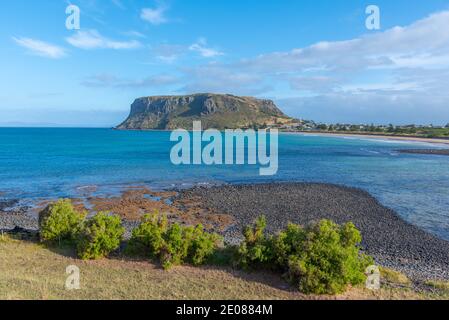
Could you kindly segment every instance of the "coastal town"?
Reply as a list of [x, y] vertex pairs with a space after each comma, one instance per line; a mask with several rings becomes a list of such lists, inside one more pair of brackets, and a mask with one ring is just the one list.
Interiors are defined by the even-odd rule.
[[282, 131], [295, 132], [314, 132], [337, 133], [342, 133], [351, 134], [351, 133], [400, 136], [408, 136], [428, 138], [445, 138], [449, 139], [449, 123], [444, 126], [431, 124], [425, 125], [418, 125], [414, 124], [402, 125], [386, 124], [388, 125], [362, 124], [357, 124], [339, 123], [333, 124], [321, 123], [309, 120], [294, 119], [293, 122], [268, 125], [261, 127], [261, 129], [268, 128], [266, 129], [276, 128]]

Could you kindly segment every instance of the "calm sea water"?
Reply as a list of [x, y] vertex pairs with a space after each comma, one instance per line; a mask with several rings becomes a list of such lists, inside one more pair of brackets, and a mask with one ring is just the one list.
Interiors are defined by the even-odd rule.
[[97, 186], [112, 190], [128, 185], [147, 185], [157, 188], [186, 187], [197, 184], [242, 183], [277, 181], [297, 181], [337, 183], [361, 188], [367, 190], [385, 205], [394, 209], [406, 220], [449, 241], [449, 157], [428, 155], [412, 155], [398, 154], [395, 150], [403, 148], [429, 148], [431, 145], [403, 142], [397, 142], [358, 138], [307, 136], [296, 134], [281, 134], [279, 144], [279, 173], [272, 177], [261, 177], [256, 166], [175, 166], [171, 164], [169, 156], [173, 143], [169, 141], [169, 132], [116, 131], [108, 129], [76, 129], [0, 128], [0, 197], [33, 200], [44, 198], [79, 196], [86, 187]]

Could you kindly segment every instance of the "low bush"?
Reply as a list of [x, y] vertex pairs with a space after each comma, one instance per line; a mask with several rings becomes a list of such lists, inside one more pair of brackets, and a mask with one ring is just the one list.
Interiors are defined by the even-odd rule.
[[205, 232], [202, 225], [199, 225], [194, 228], [190, 227], [190, 230], [192, 230], [192, 235], [188, 249], [188, 256], [189, 262], [195, 265], [200, 265], [204, 263], [215, 252], [222, 241], [222, 238], [218, 234]]
[[164, 236], [168, 229], [168, 221], [165, 215], [154, 214], [150, 214], [143, 217], [139, 226], [133, 229], [131, 239], [130, 239], [126, 248], [126, 253], [132, 255], [148, 256], [151, 258], [157, 258], [164, 244]]
[[306, 234], [305, 230], [301, 226], [294, 224], [288, 224], [287, 228], [279, 233], [271, 239], [273, 253], [275, 258], [274, 263], [278, 266], [282, 268], [288, 265], [291, 256], [297, 256], [301, 254], [303, 250], [304, 243], [306, 239]]
[[132, 232], [132, 236], [128, 244], [127, 251], [130, 254], [148, 256], [151, 258], [159, 259], [164, 269], [168, 269], [173, 266], [182, 264], [186, 262], [196, 265], [202, 265], [214, 252], [218, 248], [221, 238], [216, 234], [205, 232], [201, 225], [194, 227], [183, 227], [176, 223], [169, 225], [165, 217], [156, 213], [151, 215], [147, 215], [142, 219], [142, 223]]
[[255, 269], [273, 267], [274, 257], [273, 253], [272, 238], [265, 235], [266, 222], [266, 218], [262, 216], [258, 218], [253, 226], [246, 226], [243, 231], [244, 239], [237, 251], [237, 262], [243, 269]]
[[112, 215], [102, 212], [99, 213], [91, 219], [87, 220], [80, 233], [79, 234], [77, 246], [77, 251], [80, 258], [84, 260], [102, 258], [108, 255], [119, 247], [125, 230], [122, 226], [120, 216]]
[[321, 222], [305, 229], [305, 238], [299, 250], [288, 258], [288, 277], [291, 282], [298, 286], [299, 290], [305, 293], [324, 294], [335, 294], [344, 292], [348, 285], [357, 285], [363, 283], [366, 278], [364, 271], [369, 265], [373, 264], [373, 260], [369, 257], [360, 253], [359, 245], [361, 241], [361, 236], [359, 232], [352, 223], [348, 223], [342, 226], [340, 226], [328, 220], [322, 220]]
[[77, 235], [81, 228], [86, 215], [86, 212], [77, 212], [74, 208], [71, 201], [68, 199], [63, 199], [49, 205], [43, 210], [39, 214], [40, 239], [44, 242], [49, 243], [53, 243], [72, 242], [76, 240]]
[[169, 269], [174, 265], [178, 265], [182, 264], [187, 256], [190, 243], [191, 228], [183, 228], [178, 224], [172, 224], [168, 229], [163, 235], [163, 243], [159, 252], [159, 257], [161, 262], [164, 269]]
[[[126, 253], [143, 256], [159, 260], [165, 269], [185, 263], [199, 265], [209, 262], [225, 265], [231, 263], [246, 269], [270, 269], [281, 273], [302, 292], [317, 294], [335, 294], [343, 292], [349, 285], [358, 285], [366, 280], [364, 272], [367, 266], [373, 264], [372, 258], [360, 252], [361, 234], [352, 223], [338, 225], [328, 220], [324, 220], [306, 227], [290, 224], [275, 236], [265, 234], [266, 220], [263, 216], [258, 218], [253, 225], [243, 229], [244, 241], [238, 246], [221, 246], [222, 239], [218, 234], [206, 232], [201, 225], [184, 227], [176, 223], [170, 225], [166, 217], [157, 213], [143, 217], [140, 225], [132, 231], [132, 236], [127, 245]], [[91, 219], [85, 220], [86, 213], [76, 212], [70, 200], [60, 200], [44, 209], [39, 215], [40, 235], [42, 241], [47, 242], [76, 241], [78, 256], [83, 259], [95, 259], [107, 256], [119, 247], [125, 231], [118, 216], [100, 213]]]
[[216, 248], [212, 254], [208, 257], [206, 263], [210, 265], [227, 267], [228, 266], [233, 266], [237, 267], [238, 265], [237, 261], [238, 257], [238, 252], [239, 246], [235, 245], [228, 245]]
[[245, 238], [238, 250], [238, 263], [244, 268], [258, 268], [263, 267], [277, 270], [284, 273], [289, 281], [295, 285], [301, 291], [305, 293], [324, 294], [334, 294], [343, 292], [349, 284], [356, 285], [362, 283], [366, 278], [364, 272], [367, 266], [372, 264], [372, 259], [360, 252], [359, 245], [361, 241], [360, 233], [351, 222], [340, 226], [328, 220], [324, 220], [305, 228], [291, 223], [286, 229], [274, 236], [267, 236], [264, 232], [266, 222], [264, 218], [259, 218], [253, 227], [247, 227], [244, 232]]

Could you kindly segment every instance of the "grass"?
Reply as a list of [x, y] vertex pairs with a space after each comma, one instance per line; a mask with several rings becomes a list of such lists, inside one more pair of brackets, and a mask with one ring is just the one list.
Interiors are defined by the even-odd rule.
[[373, 130], [360, 130], [356, 129], [352, 130], [338, 130], [334, 131], [324, 130], [316, 130], [318, 131], [331, 133], [360, 134], [369, 134], [391, 136], [416, 137], [425, 138], [441, 138], [445, 139], [449, 138], [449, 128], [434, 128], [430, 127], [420, 128], [407, 128], [403, 127], [401, 128], [397, 128], [393, 131], [389, 131], [385, 129], [378, 128]]
[[[58, 299], [162, 299], [166, 300], [175, 299], [315, 299], [407, 299], [448, 298], [449, 296], [420, 294], [407, 289], [383, 288], [377, 292], [361, 288], [350, 289], [346, 294], [334, 297], [328, 296], [321, 297], [304, 295], [289, 286], [277, 275], [265, 273], [247, 273], [224, 267], [207, 267], [197, 268], [186, 266], [173, 268], [170, 272], [162, 270], [160, 266], [144, 261], [133, 261], [116, 258], [93, 261], [82, 261], [74, 258], [74, 253], [67, 249], [50, 250], [36, 243], [11, 239], [7, 236], [0, 236], [0, 299], [41, 299], [45, 300]], [[77, 265], [81, 273], [81, 290], [68, 291], [64, 288], [66, 277], [65, 270], [68, 265]]]
[[409, 278], [405, 275], [399, 272], [388, 268], [382, 267], [380, 269], [381, 277], [383, 280], [391, 284], [398, 285], [407, 286], [411, 285], [411, 282]]
[[449, 282], [444, 281], [430, 280], [424, 283], [430, 287], [437, 289], [448, 294], [449, 294]]

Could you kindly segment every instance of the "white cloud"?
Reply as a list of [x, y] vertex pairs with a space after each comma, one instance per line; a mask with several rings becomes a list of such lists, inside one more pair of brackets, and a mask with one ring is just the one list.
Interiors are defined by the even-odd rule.
[[164, 43], [156, 46], [151, 49], [152, 54], [158, 59], [164, 62], [169, 63], [173, 63], [181, 57], [189, 54], [189, 52], [194, 54], [198, 54], [202, 57], [207, 58], [212, 58], [223, 55], [223, 53], [215, 49], [209, 48], [207, 46], [207, 42], [204, 38], [200, 38], [197, 42], [191, 45], [187, 45], [171, 44]]
[[162, 61], [168, 63], [172, 63], [178, 59], [180, 57], [185, 54], [186, 50], [186, 47], [181, 45], [165, 44], [161, 44], [151, 49], [152, 54], [157, 58]]
[[86, 31], [79, 31], [74, 35], [70, 37], [66, 38], [66, 41], [75, 47], [88, 50], [91, 49], [114, 49], [118, 50], [123, 49], [132, 49], [141, 47], [141, 43], [137, 40], [123, 41], [118, 41], [109, 39], [101, 35], [98, 31], [94, 30], [90, 30]]
[[168, 22], [167, 18], [165, 17], [165, 13], [167, 9], [165, 6], [160, 6], [156, 8], [143, 8], [141, 11], [141, 16], [140, 14], [141, 19], [150, 23], [154, 25], [159, 25]]
[[117, 7], [123, 10], [123, 9], [127, 9], [126, 8], [122, 2], [121, 0], [112, 0], [112, 3]]
[[67, 55], [64, 48], [42, 41], [29, 38], [17, 38], [13, 37], [13, 40], [19, 45], [29, 50], [29, 52], [36, 55], [53, 59], [58, 59]]
[[[227, 64], [221, 64], [222, 69], [231, 69], [237, 71], [241, 74], [256, 75], [265, 79], [272, 78], [277, 83], [287, 82], [292, 91], [309, 91], [319, 94], [336, 90], [342, 87], [350, 88], [363, 87], [369, 87], [375, 89], [376, 83], [380, 84], [378, 88], [391, 87], [400, 88], [405, 87], [417, 90], [422, 87], [425, 79], [421, 77], [403, 84], [407, 80], [396, 71], [408, 69], [412, 74], [419, 74], [427, 70], [432, 70], [432, 75], [443, 80], [445, 76], [437, 76], [441, 73], [446, 74], [445, 69], [449, 68], [449, 11], [443, 11], [430, 16], [404, 27], [396, 27], [379, 33], [367, 34], [357, 38], [344, 41], [324, 42], [319, 42], [304, 48], [297, 48], [289, 51], [269, 53]], [[443, 83], [449, 85], [449, 79]], [[379, 76], [384, 83], [379, 82]]]
[[98, 75], [92, 76], [85, 79], [81, 84], [87, 87], [97, 87], [124, 88], [146, 88], [159, 87], [171, 85], [177, 83], [179, 79], [175, 76], [170, 75], [166, 74], [159, 74], [140, 79], [130, 79], [120, 78], [114, 75], [108, 74], [100, 74]]
[[306, 119], [311, 119], [322, 122], [331, 123], [365, 123], [386, 124], [390, 123], [399, 124], [439, 124], [444, 125], [448, 122], [449, 116], [449, 108], [447, 108], [448, 96], [435, 96], [429, 93], [415, 94], [409, 91], [371, 90], [362, 92], [347, 92], [329, 93], [312, 97], [301, 97], [285, 99], [279, 99], [277, 102], [284, 112], [290, 115]]
[[200, 38], [197, 43], [192, 44], [189, 48], [189, 50], [197, 52], [203, 57], [207, 58], [211, 58], [223, 55], [225, 54], [213, 48], [208, 48], [207, 45], [207, 40], [203, 38]]
[[122, 34], [129, 37], [140, 38], [146, 38], [146, 35], [138, 31], [133, 30], [129, 30], [131, 31], [122, 32]]
[[[206, 64], [183, 71], [187, 82], [184, 88], [187, 91], [207, 91], [226, 92], [242, 94], [275, 95], [287, 112], [294, 116], [315, 119], [319, 121], [376, 122], [423, 123], [447, 121], [449, 114], [447, 103], [449, 97], [449, 11], [441, 11], [404, 27], [395, 27], [382, 32], [368, 33], [359, 37], [342, 41], [323, 41], [304, 47], [282, 52], [274, 52], [244, 59], [235, 62]], [[197, 52], [207, 47], [205, 41], [201, 41], [189, 48]], [[202, 52], [209, 56], [214, 53]]]
[[442, 61], [449, 66], [449, 11], [444, 11], [430, 16], [405, 27], [397, 27], [378, 33], [365, 35], [358, 38], [344, 41], [326, 42], [320, 42], [304, 48], [299, 48], [286, 52], [277, 52], [258, 56], [258, 57], [241, 61], [239, 66], [249, 70], [263, 72], [303, 72], [310, 68], [319, 68], [330, 71], [353, 71], [371, 68], [414, 67], [424, 65], [440, 66]]
[[333, 77], [327, 76], [321, 76], [296, 76], [287, 78], [292, 89], [300, 91], [319, 92], [328, 91], [337, 86], [338, 86], [342, 79], [337, 79]]
[[241, 72], [227, 68], [215, 63], [211, 63], [200, 67], [192, 68], [186, 68], [182, 70], [188, 83], [180, 90], [184, 92], [202, 92], [231, 93], [245, 95], [254, 95], [266, 92], [272, 90], [271, 84], [265, 80], [260, 75]]
[[[123, 79], [105, 75], [85, 80], [85, 85], [127, 88], [136, 87], [146, 87], [183, 84], [179, 91], [187, 92], [204, 91], [264, 96], [275, 96], [285, 111], [294, 116], [330, 122], [352, 122], [405, 123], [409, 122], [423, 123], [447, 121], [449, 114], [447, 103], [449, 98], [449, 17], [449, 11], [437, 13], [406, 26], [393, 28], [382, 32], [371, 33], [343, 41], [325, 41], [283, 52], [274, 52], [229, 63], [219, 62], [209, 63], [176, 70], [179, 77], [168, 75], [153, 76], [135, 80]], [[204, 38], [191, 45], [179, 45], [163, 44], [152, 48], [152, 56], [170, 63], [181, 57], [196, 54], [206, 58], [213, 58], [223, 54], [218, 49], [210, 48]]]

